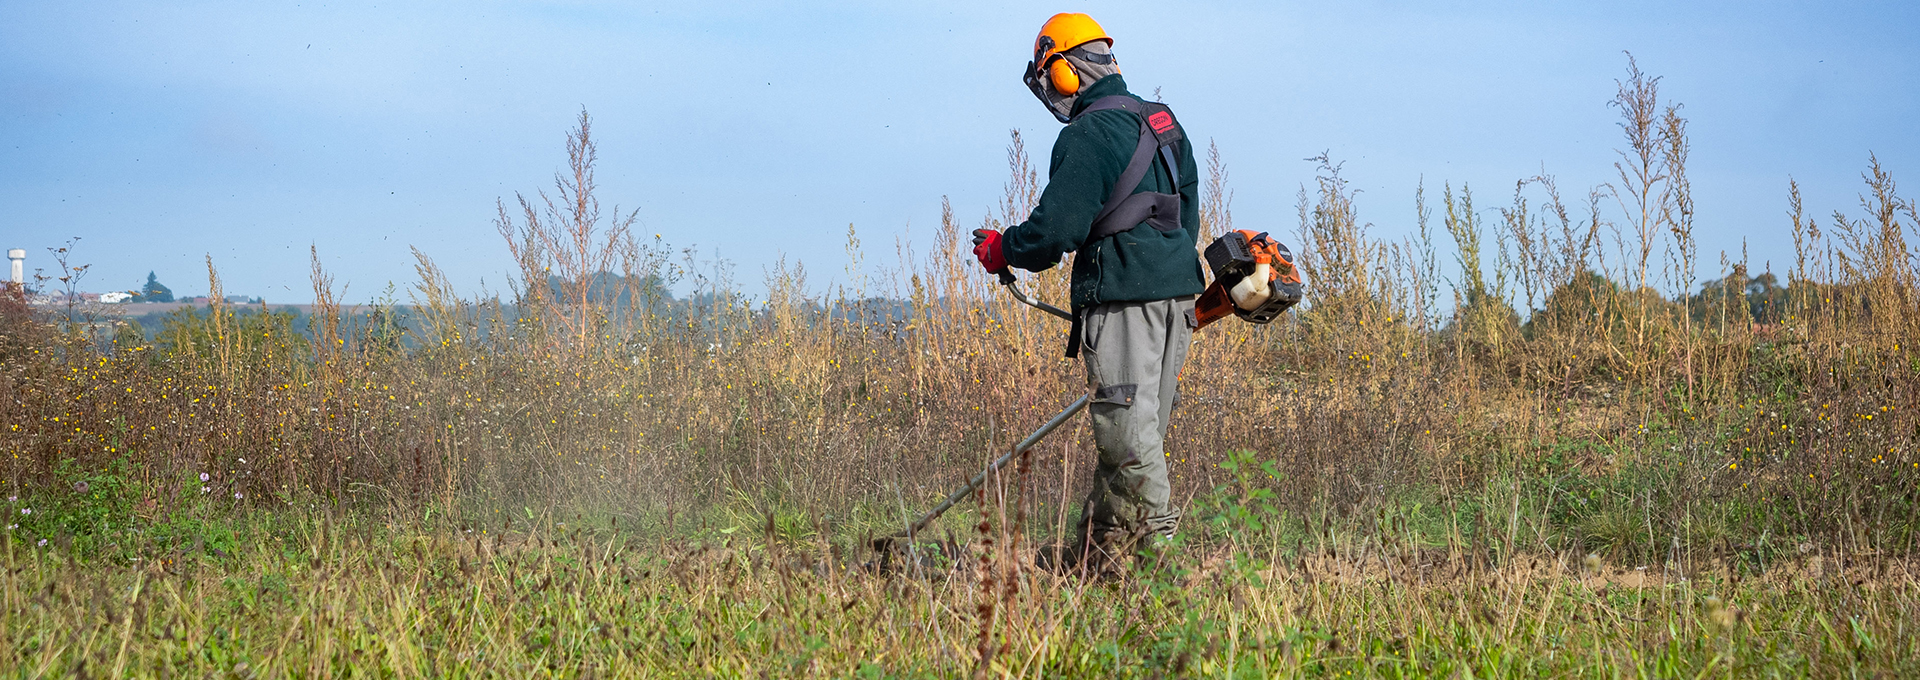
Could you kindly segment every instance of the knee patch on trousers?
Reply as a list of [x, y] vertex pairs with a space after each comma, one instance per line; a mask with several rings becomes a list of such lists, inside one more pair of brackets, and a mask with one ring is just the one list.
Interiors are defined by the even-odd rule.
[[1133, 404], [1137, 391], [1137, 384], [1120, 384], [1099, 387], [1094, 392], [1091, 403], [1098, 404], [1109, 404], [1129, 407]]

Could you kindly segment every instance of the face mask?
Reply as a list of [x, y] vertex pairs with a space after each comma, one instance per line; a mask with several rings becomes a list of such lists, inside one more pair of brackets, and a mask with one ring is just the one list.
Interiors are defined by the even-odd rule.
[[1071, 121], [1070, 113], [1076, 96], [1072, 95], [1062, 95], [1053, 88], [1044, 68], [1031, 61], [1027, 64], [1023, 77], [1025, 83], [1033, 93], [1062, 125]]
[[[1106, 76], [1118, 73], [1117, 63], [1104, 42], [1094, 41], [1052, 57], [1056, 60], [1063, 60], [1079, 79], [1081, 92]], [[1039, 63], [1037, 59], [1029, 62], [1023, 75], [1023, 80], [1034, 94], [1062, 124], [1070, 122], [1072, 110], [1080, 92], [1070, 95], [1061, 93], [1054, 88], [1047, 71], [1052, 62]]]

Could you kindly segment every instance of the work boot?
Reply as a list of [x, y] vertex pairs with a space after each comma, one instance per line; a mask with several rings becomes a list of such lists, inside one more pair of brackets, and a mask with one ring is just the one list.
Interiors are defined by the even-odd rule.
[[1176, 563], [1180, 554], [1181, 543], [1175, 536], [1159, 533], [1153, 533], [1143, 537], [1133, 545], [1132, 555], [1135, 571], [1142, 575], [1153, 574], [1167, 575], [1179, 572], [1182, 568]]
[[1042, 570], [1061, 576], [1067, 576], [1077, 573], [1081, 565], [1086, 562], [1090, 544], [1085, 531], [1078, 531], [1076, 537], [1069, 542], [1058, 543], [1041, 547], [1036, 552], [1035, 558], [1036, 566]]
[[1036, 564], [1039, 568], [1061, 576], [1077, 575], [1104, 578], [1117, 576], [1125, 570], [1126, 562], [1123, 558], [1138, 540], [1134, 533], [1120, 528], [1084, 524], [1072, 544], [1045, 546], [1036, 552]]
[[1082, 572], [1104, 578], [1120, 576], [1127, 571], [1128, 564], [1125, 558], [1139, 541], [1140, 535], [1136, 532], [1116, 527], [1103, 527], [1095, 530], [1083, 556], [1080, 568]]
[[1058, 575], [1066, 575], [1073, 571], [1081, 559], [1082, 551], [1075, 550], [1071, 544], [1055, 544], [1040, 547], [1036, 550], [1035, 559], [1036, 566], [1041, 570]]

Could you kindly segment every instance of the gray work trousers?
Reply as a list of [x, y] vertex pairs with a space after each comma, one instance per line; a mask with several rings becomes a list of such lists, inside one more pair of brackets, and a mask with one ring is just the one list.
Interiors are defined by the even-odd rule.
[[1085, 531], [1121, 531], [1140, 536], [1152, 533], [1170, 535], [1176, 530], [1180, 514], [1171, 502], [1165, 439], [1181, 372], [1193, 333], [1193, 296], [1158, 301], [1105, 303], [1083, 311], [1081, 350], [1094, 398], [1090, 408], [1098, 461], [1083, 523]]

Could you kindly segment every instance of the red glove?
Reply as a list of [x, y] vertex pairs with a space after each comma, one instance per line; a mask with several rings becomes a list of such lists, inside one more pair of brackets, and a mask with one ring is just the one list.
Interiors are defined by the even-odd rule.
[[1001, 233], [995, 230], [985, 229], [974, 230], [972, 241], [974, 245], [973, 252], [989, 274], [1000, 274], [1007, 272], [1008, 266], [1003, 255], [1001, 243]]

